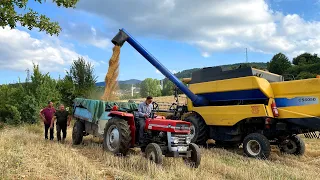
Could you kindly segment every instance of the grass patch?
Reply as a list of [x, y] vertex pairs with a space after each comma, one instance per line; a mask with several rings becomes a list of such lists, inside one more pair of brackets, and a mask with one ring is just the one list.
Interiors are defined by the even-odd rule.
[[43, 134], [44, 132], [44, 128], [42, 124], [41, 125], [39, 124], [34, 124], [32, 125], [25, 125], [24, 127], [28, 132], [38, 134]]

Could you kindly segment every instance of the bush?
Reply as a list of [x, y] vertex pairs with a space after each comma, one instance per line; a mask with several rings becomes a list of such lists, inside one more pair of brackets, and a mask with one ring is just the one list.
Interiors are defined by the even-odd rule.
[[316, 76], [317, 75], [309, 72], [300, 72], [298, 76], [297, 75], [297, 79], [302, 79], [315, 78]]
[[21, 113], [19, 112], [17, 107], [10, 105], [5, 105], [0, 108], [0, 121], [6, 123], [10, 124], [11, 125], [17, 125], [21, 124]]

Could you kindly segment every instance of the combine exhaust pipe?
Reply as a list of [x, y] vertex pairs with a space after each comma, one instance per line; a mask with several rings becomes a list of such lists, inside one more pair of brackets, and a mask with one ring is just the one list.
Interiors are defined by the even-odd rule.
[[150, 53], [140, 44], [124, 29], [120, 29], [117, 35], [113, 38], [111, 42], [115, 45], [122, 47], [126, 40], [133, 48], [134, 48], [145, 58], [156, 68], [166, 77], [176, 85], [181, 91], [185, 93], [188, 98], [193, 102], [195, 106], [203, 106], [208, 105], [208, 101], [204, 98], [202, 96], [196, 95], [189, 90], [179, 79], [175, 76], [165, 67]]

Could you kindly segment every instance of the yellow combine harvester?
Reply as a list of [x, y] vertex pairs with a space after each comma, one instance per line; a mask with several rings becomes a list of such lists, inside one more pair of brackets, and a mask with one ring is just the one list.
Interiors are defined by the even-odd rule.
[[[320, 79], [316, 78], [303, 80], [283, 81], [281, 76], [262, 71], [258, 74], [256, 69], [252, 68], [245, 68], [227, 71], [223, 71], [217, 67], [204, 69], [194, 73], [192, 78], [185, 81], [189, 84], [189, 88], [194, 94], [203, 96], [211, 102], [206, 106], [195, 106], [188, 98], [188, 109], [191, 113], [184, 119], [193, 123], [193, 140], [199, 144], [204, 144], [209, 138], [215, 140], [217, 144], [228, 146], [238, 146], [242, 142], [244, 151], [248, 156], [255, 157], [265, 157], [269, 156], [270, 150], [270, 143], [278, 145], [283, 152], [299, 155], [303, 154], [305, 147], [303, 141], [296, 135], [316, 131], [320, 129], [320, 106], [319, 102], [320, 90]], [[260, 74], [270, 76], [267, 78], [262, 78]]]
[[116, 45], [122, 46], [126, 40], [132, 46], [155, 67], [178, 87], [188, 98], [187, 107], [181, 107], [176, 109], [184, 114], [184, 120], [192, 123], [191, 130], [191, 135], [192, 141], [200, 145], [205, 145], [208, 139], [214, 139], [217, 145], [228, 146], [238, 146], [243, 143], [243, 149], [245, 154], [250, 157], [261, 158], [267, 158], [270, 154], [271, 144], [278, 145], [281, 151], [289, 154], [302, 155], [305, 150], [304, 142], [296, 135], [304, 133], [313, 132], [320, 129], [320, 106], [319, 102], [320, 90], [320, 79], [317, 78], [304, 80], [284, 81], [282, 76], [277, 75], [249, 67], [226, 71], [224, 71], [219, 67], [204, 68], [193, 73], [191, 79], [187, 79], [188, 87], [186, 86], [144, 48], [127, 32], [123, 29], [113, 38], [112, 42]]

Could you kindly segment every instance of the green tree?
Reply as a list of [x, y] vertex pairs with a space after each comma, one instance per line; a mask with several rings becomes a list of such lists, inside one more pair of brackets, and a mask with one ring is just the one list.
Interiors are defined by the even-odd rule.
[[41, 108], [47, 105], [47, 102], [50, 100], [54, 102], [59, 102], [61, 98], [61, 96], [57, 88], [57, 84], [56, 80], [52, 79], [49, 74], [50, 73], [43, 74], [41, 73], [38, 65], [34, 65], [33, 69], [33, 73], [31, 76], [31, 82], [28, 83], [27, 88], [28, 86], [27, 93], [30, 95], [34, 96], [37, 102], [37, 107]]
[[[29, 0], [0, 0], [0, 26], [4, 28], [7, 24], [11, 29], [16, 28], [18, 22], [23, 26], [28, 28], [30, 31], [34, 28], [39, 28], [39, 31], [44, 31], [48, 34], [52, 35], [54, 34], [59, 35], [61, 28], [57, 22], [52, 22], [47, 16], [40, 14], [27, 6]], [[59, 7], [74, 8], [76, 4], [79, 0], [51, 0]], [[25, 14], [19, 14], [15, 8], [18, 8], [22, 10], [29, 9]], [[47, 1], [45, 0], [34, 0], [41, 4]]]
[[165, 96], [173, 95], [174, 93], [174, 89], [175, 85], [169, 80], [167, 78], [163, 80], [163, 84], [162, 95]]
[[318, 54], [313, 54], [313, 55], [309, 53], [304, 53], [297, 56], [298, 57], [293, 58], [293, 64], [296, 65], [311, 64], [320, 63], [320, 58], [316, 55]]
[[75, 97], [75, 87], [73, 83], [72, 77], [67, 75], [62, 79], [59, 78], [58, 82], [57, 83], [57, 88], [61, 95], [61, 100], [66, 106], [71, 107], [73, 102], [73, 100]]
[[291, 64], [289, 60], [284, 54], [280, 53], [274, 55], [271, 61], [267, 64], [268, 68], [269, 71], [273, 73], [282, 75], [283, 74], [291, 67]]
[[161, 96], [161, 94], [160, 81], [156, 79], [148, 78], [141, 82], [140, 89], [141, 98], [142, 97], [146, 97], [150, 95], [151, 96], [158, 97], [156, 96]]
[[[96, 84], [97, 78], [94, 74], [94, 69], [90, 62], [86, 62], [82, 57], [79, 57], [78, 60], [73, 61], [73, 62], [70, 68], [69, 72], [67, 72], [67, 78], [66, 80], [68, 84], [72, 82], [69, 82], [72, 81], [73, 85], [74, 85], [74, 93], [73, 93], [76, 97], [80, 97], [87, 98], [95, 88]], [[70, 90], [71, 93], [73, 90]]]

